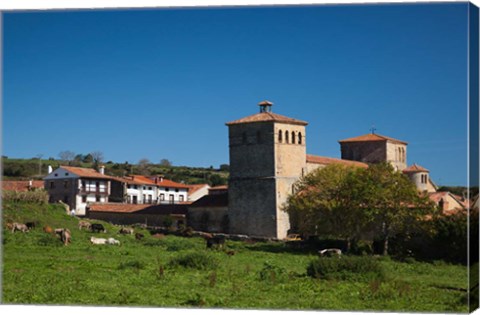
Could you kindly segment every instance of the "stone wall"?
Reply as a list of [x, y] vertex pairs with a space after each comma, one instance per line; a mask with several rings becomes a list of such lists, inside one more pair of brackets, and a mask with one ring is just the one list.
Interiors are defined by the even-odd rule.
[[229, 226], [228, 207], [189, 207], [188, 218], [189, 226], [193, 228], [194, 230], [199, 231], [217, 233], [229, 233]]
[[387, 158], [386, 145], [385, 141], [368, 141], [363, 142], [345, 142], [341, 143], [341, 158], [343, 159], [363, 162], [366, 163], [373, 163], [384, 162]]

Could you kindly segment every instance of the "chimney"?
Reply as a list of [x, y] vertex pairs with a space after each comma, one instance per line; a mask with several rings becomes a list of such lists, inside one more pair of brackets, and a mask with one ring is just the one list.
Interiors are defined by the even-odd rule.
[[51, 165], [48, 165], [48, 174], [52, 173], [53, 169]]
[[105, 170], [105, 166], [101, 165], [99, 168], [99, 172], [103, 175]]
[[272, 102], [266, 100], [264, 101], [263, 101], [258, 104], [260, 107], [260, 113], [271, 112], [271, 108], [273, 104]]

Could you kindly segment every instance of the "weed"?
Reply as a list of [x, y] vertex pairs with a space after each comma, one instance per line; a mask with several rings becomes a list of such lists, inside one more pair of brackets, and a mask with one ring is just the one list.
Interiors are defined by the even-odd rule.
[[123, 262], [119, 264], [118, 269], [123, 270], [129, 268], [140, 270], [140, 269], [144, 269], [145, 265], [140, 261], [136, 260], [132, 260], [132, 261]]
[[344, 256], [342, 257], [322, 257], [315, 260], [310, 263], [307, 268], [307, 275], [316, 278], [333, 279], [342, 280], [353, 279], [366, 281], [374, 279], [384, 280], [385, 274], [379, 262], [370, 256]]

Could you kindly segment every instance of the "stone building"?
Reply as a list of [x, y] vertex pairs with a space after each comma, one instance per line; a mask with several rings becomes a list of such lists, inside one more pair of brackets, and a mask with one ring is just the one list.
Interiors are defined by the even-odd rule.
[[373, 133], [351, 138], [340, 140], [339, 142], [341, 146], [341, 158], [347, 160], [358, 161], [368, 163], [377, 163], [386, 161], [392, 164], [395, 170], [402, 171], [407, 167], [407, 142], [406, 142], [377, 134]]
[[229, 131], [230, 175], [228, 191], [228, 202], [229, 232], [233, 234], [244, 234], [263, 237], [285, 238], [289, 229], [289, 221], [288, 214], [280, 209], [291, 191], [293, 183], [306, 171], [306, 141], [305, 128], [307, 122], [272, 113], [271, 109], [272, 103], [265, 101], [260, 103], [260, 113], [227, 123]]

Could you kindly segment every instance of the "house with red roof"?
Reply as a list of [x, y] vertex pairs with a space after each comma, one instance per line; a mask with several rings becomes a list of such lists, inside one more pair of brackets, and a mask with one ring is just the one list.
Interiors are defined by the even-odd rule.
[[104, 174], [104, 167], [100, 167], [100, 172], [94, 169], [68, 166], [61, 166], [44, 177], [44, 187], [49, 192], [49, 203], [62, 202], [68, 205], [72, 211], [73, 209], [76, 215], [84, 216], [86, 212], [86, 207], [88, 203], [95, 202], [108, 202], [110, 193], [111, 177]]

